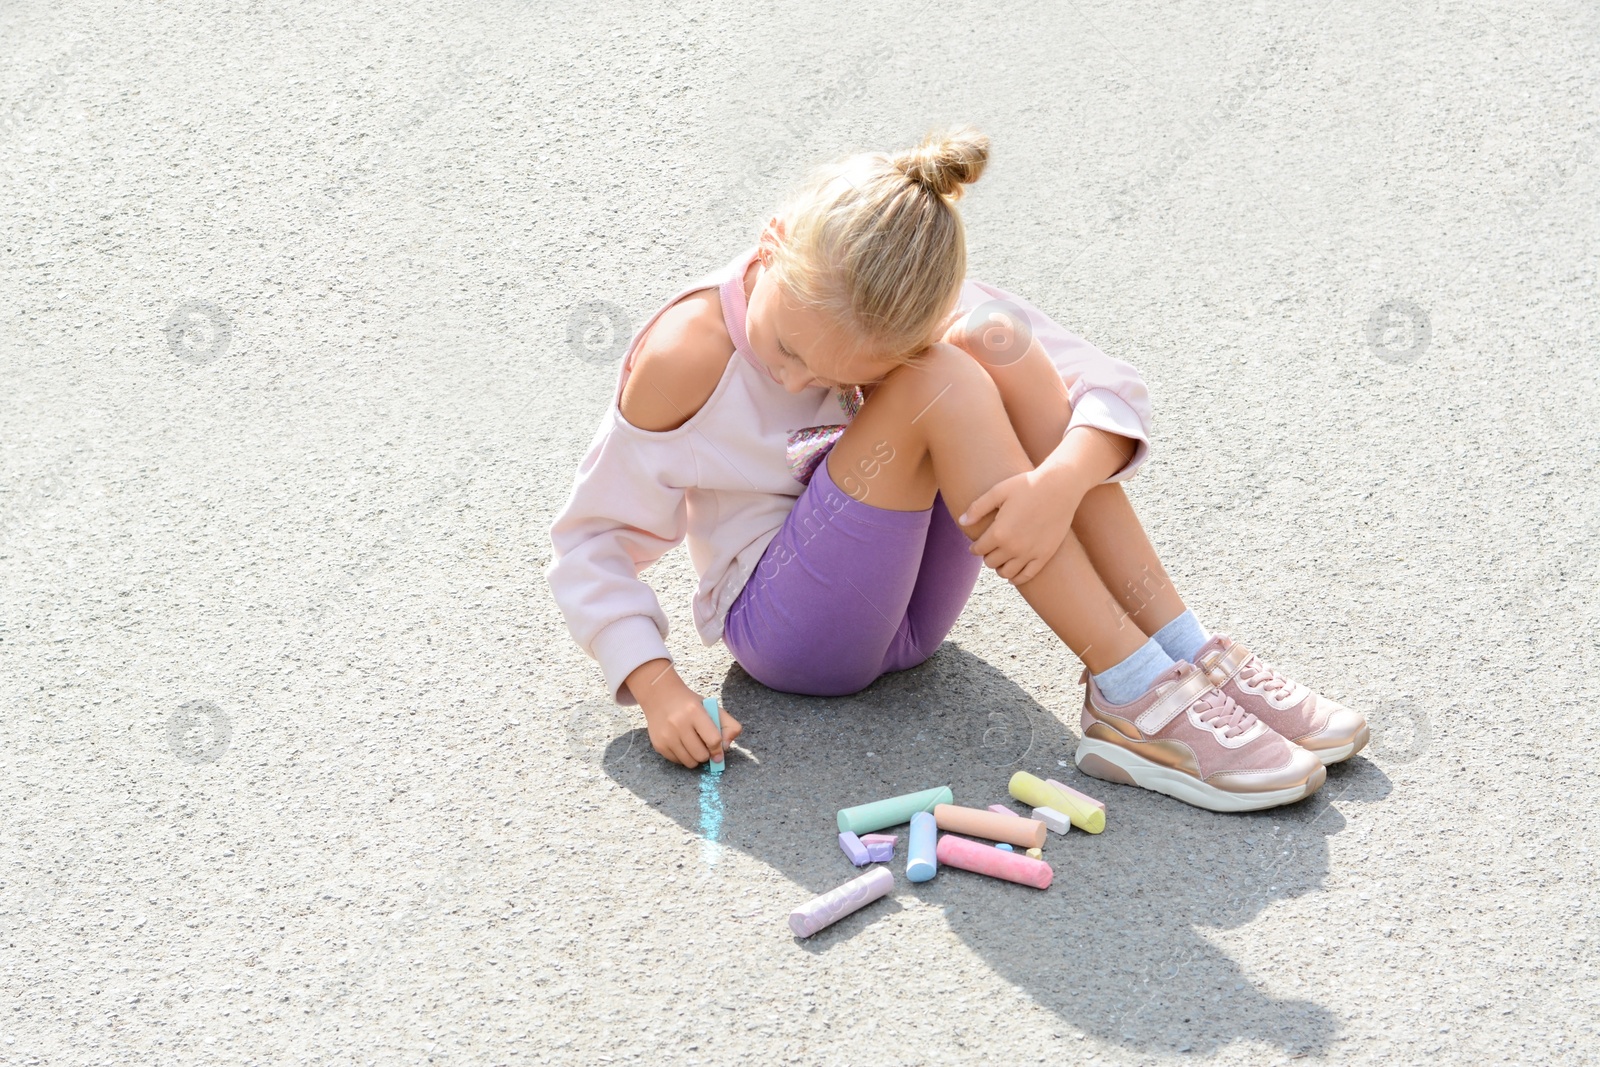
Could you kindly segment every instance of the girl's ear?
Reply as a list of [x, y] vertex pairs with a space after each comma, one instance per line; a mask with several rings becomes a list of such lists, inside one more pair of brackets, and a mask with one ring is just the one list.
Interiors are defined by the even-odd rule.
[[775, 215], [769, 219], [762, 232], [759, 241], [764, 253], [767, 253], [781, 243], [785, 235], [785, 227], [783, 219], [779, 216]]

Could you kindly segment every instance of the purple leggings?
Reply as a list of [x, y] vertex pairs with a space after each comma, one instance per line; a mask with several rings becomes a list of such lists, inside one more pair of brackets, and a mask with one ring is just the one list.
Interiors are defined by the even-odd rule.
[[920, 511], [887, 510], [855, 500], [834, 485], [825, 456], [730, 609], [723, 639], [742, 669], [771, 689], [806, 695], [835, 696], [858, 692], [883, 674], [916, 666], [931, 656], [949, 632], [969, 598], [984, 564], [938, 494], [930, 508]]

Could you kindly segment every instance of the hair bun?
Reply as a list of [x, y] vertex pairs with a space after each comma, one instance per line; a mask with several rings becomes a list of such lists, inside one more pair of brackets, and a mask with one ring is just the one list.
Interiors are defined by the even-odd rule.
[[908, 178], [940, 196], [959, 200], [964, 185], [976, 182], [983, 172], [988, 158], [990, 143], [989, 137], [970, 126], [964, 126], [939, 133], [928, 134], [916, 148], [899, 153], [892, 158], [893, 165]]

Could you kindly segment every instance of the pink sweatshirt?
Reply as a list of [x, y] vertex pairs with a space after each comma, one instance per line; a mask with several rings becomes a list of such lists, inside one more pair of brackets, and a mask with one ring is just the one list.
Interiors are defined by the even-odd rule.
[[[792, 395], [772, 377], [748, 346], [743, 276], [758, 248], [754, 246], [680, 291], [635, 332], [620, 366], [616, 387], [577, 473], [572, 493], [551, 527], [554, 557], [544, 573], [573, 638], [599, 665], [614, 702], [627, 707], [638, 703], [624, 684], [627, 674], [648, 660], [672, 658], [667, 647], [668, 622], [659, 600], [639, 574], [685, 538], [699, 584], [693, 599], [693, 620], [705, 646], [721, 640], [725, 616], [804, 488], [812, 468], [805, 461], [819, 437], [835, 436], [854, 409], [838, 391], [816, 386]], [[725, 322], [736, 347], [718, 384], [703, 408], [679, 428], [660, 432], [641, 430], [625, 420], [618, 406], [639, 340], [666, 308], [690, 292], [718, 286]], [[1064, 329], [1023, 299], [969, 278], [962, 285], [959, 308], [968, 311], [990, 300], [1004, 300], [1021, 309], [1070, 390], [1071, 426], [1090, 425], [1136, 440], [1134, 458], [1106, 481], [1127, 480], [1148, 456], [1152, 409], [1146, 385], [1134, 369]]]

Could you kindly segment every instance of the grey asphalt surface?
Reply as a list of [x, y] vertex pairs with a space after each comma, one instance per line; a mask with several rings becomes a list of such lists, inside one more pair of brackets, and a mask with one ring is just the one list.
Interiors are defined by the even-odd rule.
[[[1600, 695], [1600, 535], [1596, 176], [1600, 12], [1588, 4], [1123, 4], [548, 5], [121, 4], [74, 1], [0, 6], [0, 1064], [1592, 1062], [1597, 1058], [1594, 703]], [[964, 202], [973, 275], [1024, 295], [1144, 374], [1156, 402], [1154, 452], [1129, 489], [1188, 604], [1294, 677], [1369, 713], [1376, 738], [1302, 805], [1233, 818], [1081, 777], [1073, 767], [1080, 666], [992, 572], [936, 656], [846, 699], [810, 699], [767, 691], [692, 632], [693, 574], [681, 547], [646, 574], [668, 610], [680, 671], [748, 727], [716, 795], [651, 752], [636, 709], [615, 709], [547, 593], [548, 531], [615, 383], [617, 345], [676, 289], [737, 253], [805, 165], [849, 150], [902, 148], [931, 126], [964, 119], [993, 137], [992, 167]], [[938, 784], [978, 807], [1001, 799], [1014, 769], [1058, 776], [1107, 801], [1107, 831], [1050, 840], [1056, 883], [1044, 893], [951, 871], [894, 893], [806, 942], [789, 935], [788, 910], [854, 874], [833, 840], [838, 806]]]

